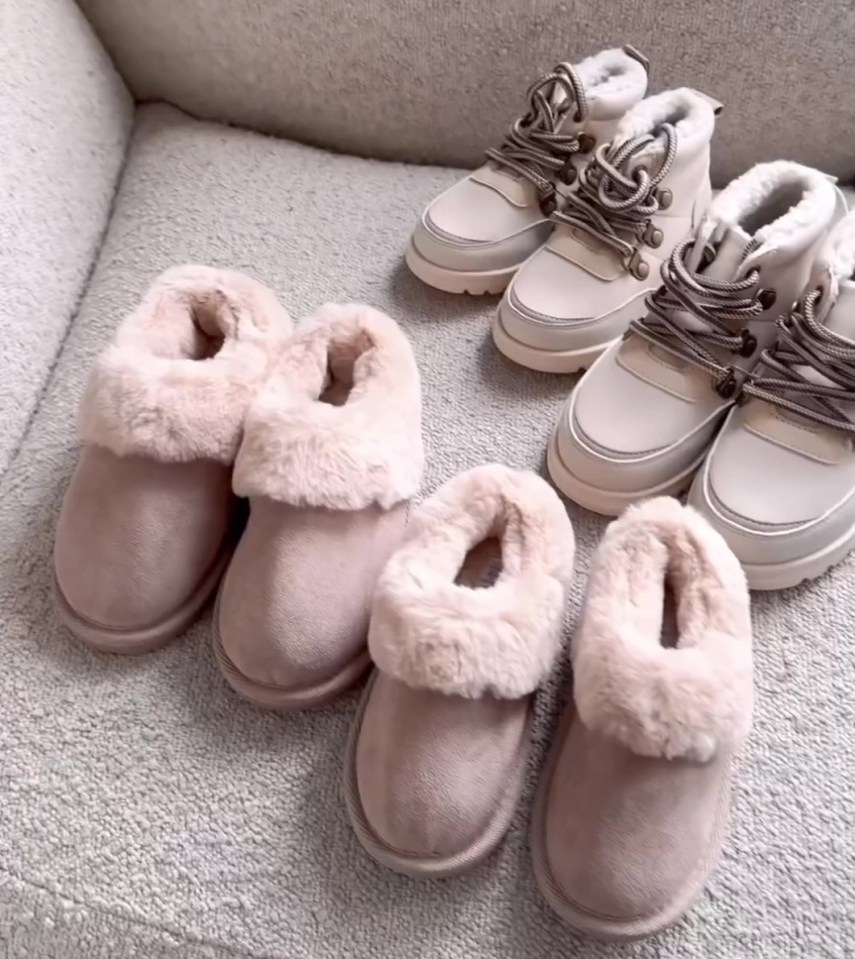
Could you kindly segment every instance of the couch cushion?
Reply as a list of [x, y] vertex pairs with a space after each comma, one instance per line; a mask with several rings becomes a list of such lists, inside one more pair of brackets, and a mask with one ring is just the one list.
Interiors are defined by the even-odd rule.
[[[420, 207], [457, 176], [454, 172], [352, 159], [188, 119], [166, 108], [142, 108], [109, 230], [90, 286], [20, 454], [0, 484], [0, 762], [0, 942], [13, 942], [12, 955], [69, 959], [254, 956], [269, 959], [432, 956], [460, 959], [532, 959], [575, 955], [579, 944], [536, 896], [528, 857], [525, 812], [556, 714], [556, 684], [540, 700], [536, 753], [523, 809], [505, 846], [470, 878], [416, 884], [374, 865], [359, 847], [342, 812], [339, 790], [342, 756], [356, 697], [313, 713], [280, 716], [253, 708], [234, 696], [213, 665], [209, 619], [164, 651], [134, 660], [95, 654], [79, 646], [57, 625], [52, 606], [50, 554], [57, 508], [74, 459], [73, 419], [88, 364], [157, 272], [188, 259], [246, 270], [273, 287], [298, 317], [328, 299], [368, 300], [399, 319], [412, 340], [423, 375], [428, 456], [427, 492], [461, 469], [492, 460], [538, 468], [551, 424], [574, 378], [528, 373], [501, 358], [490, 341], [489, 322], [496, 300], [446, 296], [421, 286], [401, 265], [401, 253]], [[807, 942], [815, 955], [846, 955], [852, 928], [855, 739], [851, 736], [855, 659], [851, 654], [854, 558], [810, 587], [755, 600], [759, 716], [749, 758], [738, 782], [734, 829], [722, 869], [686, 924], [634, 953], [639, 959], [796, 956]], [[591, 553], [605, 523], [572, 505], [580, 568], [569, 608], [574, 622]], [[585, 956], [604, 957], [613, 953], [589, 944]]]
[[142, 99], [164, 99], [197, 115], [236, 123], [349, 152], [392, 159], [476, 165], [522, 107], [527, 85], [560, 60], [576, 61], [604, 47], [631, 42], [650, 57], [654, 90], [693, 84], [725, 103], [714, 155], [714, 181], [720, 186], [758, 160], [785, 157], [816, 165], [844, 179], [855, 175], [855, 104], [848, 70], [855, 27], [855, 6], [846, 0], [819, 0], [797, 7], [775, 0], [717, 0], [661, 0], [654, 4], [623, 0], [595, 4], [554, 0], [466, 0], [373, 0], [343, 5], [340, 15], [331, 15], [328, 0], [80, 0], [134, 92]]
[[0, 474], [14, 453], [37, 401], [60, 342], [78, 302], [105, 227], [132, 120], [131, 99], [88, 24], [72, 0], [29, 0], [25, 3], [5, 3], [0, 18], [0, 273], [3, 294], [0, 301]]

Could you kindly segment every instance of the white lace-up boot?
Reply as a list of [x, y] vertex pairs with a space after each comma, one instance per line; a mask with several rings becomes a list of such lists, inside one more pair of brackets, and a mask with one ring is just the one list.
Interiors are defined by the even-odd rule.
[[570, 373], [589, 366], [643, 311], [643, 297], [658, 285], [660, 268], [675, 246], [698, 226], [710, 200], [709, 149], [714, 127], [714, 108], [710, 100], [693, 90], [681, 89], [658, 94], [639, 103], [620, 121], [613, 144], [600, 146], [591, 162], [581, 173], [578, 188], [551, 217], [555, 229], [548, 241], [515, 275], [499, 308], [493, 327], [495, 343], [506, 356], [527, 367], [547, 372]]
[[855, 213], [850, 213], [833, 229], [818, 258], [805, 294], [792, 312], [779, 321], [776, 343], [763, 354], [752, 378], [744, 385], [741, 404], [732, 410], [693, 485], [689, 500], [722, 534], [744, 566], [750, 586], [755, 589], [782, 589], [816, 577], [846, 556], [855, 547]]
[[487, 163], [433, 201], [424, 212], [412, 236], [406, 256], [407, 265], [423, 281], [446, 292], [479, 294], [501, 292], [520, 265], [545, 242], [552, 228], [548, 215], [556, 209], [559, 194], [569, 190], [597, 145], [610, 139], [623, 115], [644, 96], [647, 84], [647, 61], [631, 47], [606, 50], [573, 66], [562, 62], [529, 89], [529, 112], [514, 122], [502, 145], [487, 152]]
[[632, 502], [659, 494], [677, 494], [689, 486], [746, 377], [776, 334], [775, 320], [790, 309], [805, 287], [815, 255], [835, 216], [836, 190], [823, 174], [791, 162], [779, 161], [757, 165], [718, 194], [697, 234], [679, 243], [662, 269], [662, 286], [647, 299], [647, 313], [589, 369], [569, 398], [561, 414], [549, 449], [549, 470], [556, 485], [574, 501], [597, 512], [615, 516]]

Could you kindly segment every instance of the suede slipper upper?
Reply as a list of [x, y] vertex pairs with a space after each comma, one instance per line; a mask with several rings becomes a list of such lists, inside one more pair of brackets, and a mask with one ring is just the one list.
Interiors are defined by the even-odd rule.
[[[748, 592], [742, 568], [723, 540], [696, 512], [670, 498], [659, 498], [632, 508], [609, 527], [593, 561], [582, 620], [572, 645], [574, 693], [544, 775], [535, 813], [532, 844], [536, 876], [545, 898], [568, 923], [584, 933], [607, 939], [631, 939], [653, 934], [678, 918], [700, 892], [717, 858], [726, 827], [733, 756], [750, 729], [753, 701], [751, 624]], [[670, 637], [666, 612], [672, 595], [676, 637]]]
[[328, 701], [356, 681], [369, 666], [366, 644], [370, 604], [378, 574], [405, 531], [410, 497], [418, 490], [423, 467], [420, 378], [409, 342], [392, 319], [366, 305], [327, 305], [292, 338], [250, 409], [234, 472], [234, 490], [250, 500], [250, 518], [223, 582], [218, 605], [215, 649], [226, 680], [240, 693], [262, 705], [286, 709], [313, 705]]
[[405, 542], [385, 566], [375, 596], [369, 636], [370, 651], [377, 668], [354, 724], [347, 756], [345, 787], [349, 813], [359, 840], [374, 858], [398, 871], [421, 876], [443, 876], [461, 872], [484, 858], [504, 838], [520, 794], [528, 753], [533, 694], [550, 671], [561, 649], [563, 613], [574, 560], [574, 536], [567, 513], [554, 491], [536, 475], [492, 464], [465, 472], [446, 483], [416, 512]]
[[233, 544], [236, 515], [230, 472], [240, 442], [245, 412], [293, 327], [290, 318], [270, 290], [242, 274], [200, 266], [185, 266], [166, 271], [151, 287], [137, 309], [124, 321], [91, 370], [79, 412], [79, 433], [84, 446], [65, 496], [57, 527], [54, 558], [59, 614], [75, 634], [97, 648], [119, 652], [140, 652], [159, 646], [187, 627], [213, 592]]

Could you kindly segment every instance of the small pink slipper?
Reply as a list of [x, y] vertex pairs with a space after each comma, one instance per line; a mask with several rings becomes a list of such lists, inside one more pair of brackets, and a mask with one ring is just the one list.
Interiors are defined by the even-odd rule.
[[231, 490], [231, 470], [242, 434], [245, 413], [292, 328], [291, 319], [268, 288], [241, 274], [200, 266], [187, 266], [169, 270], [155, 282], [137, 309], [120, 325], [114, 340], [94, 364], [81, 405], [78, 428], [84, 446], [65, 496], [57, 528], [54, 553], [55, 585], [59, 615], [74, 634], [98, 650], [139, 654], [163, 644], [189, 627], [215, 589], [234, 544], [237, 504]]
[[[698, 514], [671, 498], [658, 498], [631, 508], [609, 527], [593, 561], [585, 606], [572, 649], [574, 700], [566, 713], [543, 778], [531, 829], [535, 874], [546, 901], [575, 929], [600, 939], [627, 940], [652, 935], [679, 918], [701, 892], [714, 866], [726, 832], [734, 756], [750, 729], [753, 703], [751, 626], [748, 589], [740, 565], [720, 535]], [[673, 607], [674, 630], [663, 612]]]
[[534, 694], [549, 673], [562, 647], [562, 623], [574, 556], [574, 536], [565, 508], [551, 487], [536, 475], [492, 464], [465, 472], [446, 483], [418, 509], [404, 545], [392, 556], [379, 581], [372, 614], [368, 645], [377, 668], [352, 729], [345, 770], [345, 793], [349, 815], [358, 839], [373, 858], [395, 870], [415, 876], [438, 877], [464, 872], [485, 858], [503, 839], [519, 802], [529, 753]]
[[405, 532], [410, 498], [419, 489], [423, 465], [420, 378], [409, 342], [393, 320], [370, 307], [328, 305], [292, 338], [249, 412], [234, 475], [235, 492], [250, 499], [250, 519], [226, 574], [218, 602], [215, 651], [226, 680], [240, 693], [260, 705], [287, 710], [322, 704], [339, 695], [361, 677], [370, 665], [366, 644], [370, 606], [378, 574]]

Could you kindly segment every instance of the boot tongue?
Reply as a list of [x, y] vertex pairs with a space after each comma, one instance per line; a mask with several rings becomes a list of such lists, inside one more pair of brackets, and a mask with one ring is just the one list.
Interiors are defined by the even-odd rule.
[[701, 272], [706, 276], [712, 279], [723, 280], [734, 280], [752, 242], [752, 237], [738, 226], [734, 225], [729, 227], [718, 245], [714, 260]]
[[848, 279], [840, 282], [836, 299], [830, 308], [824, 319], [824, 326], [832, 332], [849, 339], [855, 341], [855, 280]]
[[[734, 225], [728, 228], [716, 247], [715, 258], [701, 271], [702, 275], [715, 279], [727, 281], [735, 279], [741, 265], [752, 243], [752, 237], [738, 226]], [[699, 233], [696, 241], [687, 258], [687, 265], [690, 270], [697, 270], [707, 244], [707, 233], [702, 229]], [[685, 329], [698, 331], [706, 329], [706, 323], [685, 311], [680, 311], [679, 316]]]

